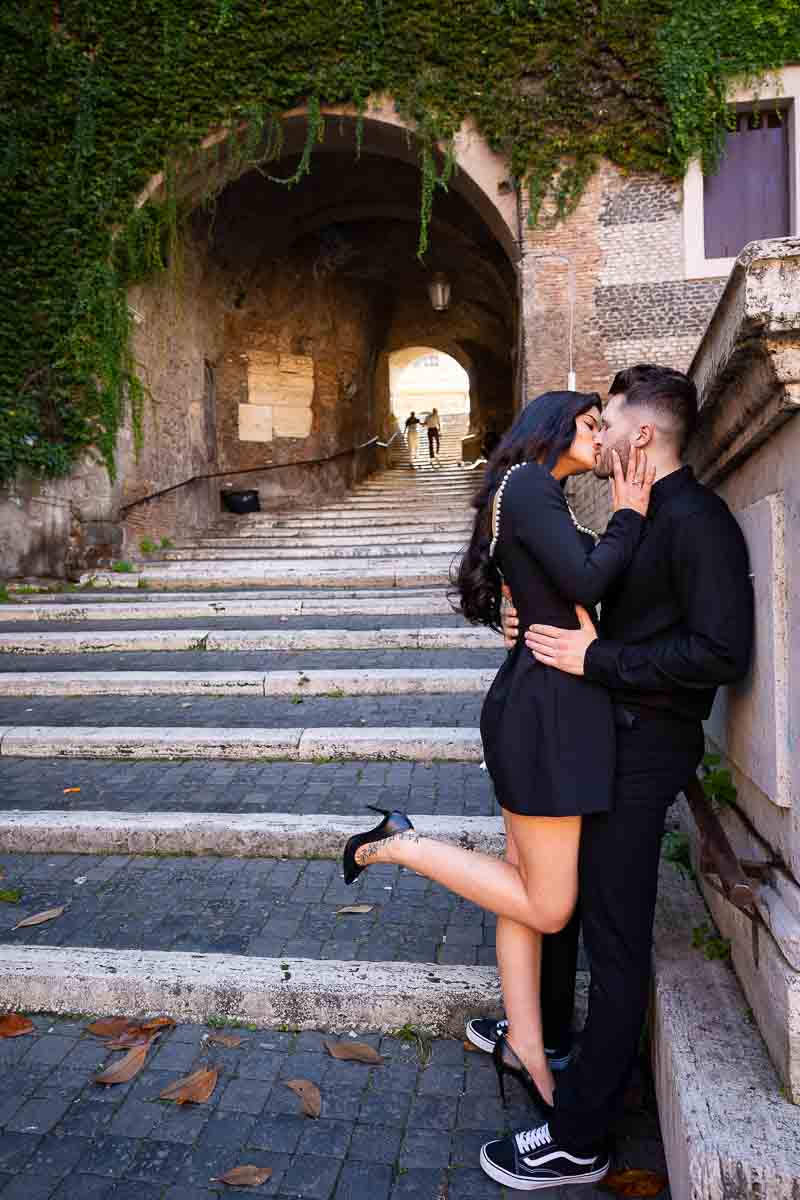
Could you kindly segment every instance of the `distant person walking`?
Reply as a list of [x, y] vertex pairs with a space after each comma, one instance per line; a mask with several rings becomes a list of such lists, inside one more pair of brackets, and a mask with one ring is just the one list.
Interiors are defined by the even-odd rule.
[[426, 419], [425, 424], [427, 430], [430, 460], [432, 465], [438, 464], [440, 451], [440, 433], [441, 423], [437, 408], [435, 406]]
[[413, 470], [418, 451], [419, 433], [418, 428], [422, 423], [412, 410], [408, 418], [405, 423], [405, 431], [411, 466]]

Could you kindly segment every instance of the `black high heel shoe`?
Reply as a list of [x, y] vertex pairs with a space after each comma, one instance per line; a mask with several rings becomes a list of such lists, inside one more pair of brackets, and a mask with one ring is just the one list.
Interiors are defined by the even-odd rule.
[[508, 1041], [505, 1033], [499, 1033], [492, 1052], [492, 1059], [496, 1073], [501, 1097], [504, 1107], [506, 1106], [505, 1083], [505, 1075], [509, 1075], [516, 1079], [523, 1087], [532, 1103], [545, 1114], [552, 1112], [553, 1106], [544, 1100], [536, 1083]]
[[343, 868], [345, 883], [351, 885], [365, 868], [356, 861], [356, 852], [361, 846], [388, 838], [397, 834], [412, 830], [413, 826], [409, 819], [400, 811], [391, 811], [367, 804], [368, 809], [382, 814], [384, 819], [378, 826], [371, 830], [351, 836], [345, 846], [343, 854]]

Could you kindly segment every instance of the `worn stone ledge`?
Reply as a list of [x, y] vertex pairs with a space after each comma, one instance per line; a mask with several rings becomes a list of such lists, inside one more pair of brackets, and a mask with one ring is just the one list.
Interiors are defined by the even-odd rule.
[[[308, 858], [339, 859], [346, 838], [377, 820], [371, 813], [352, 817], [279, 813], [259, 815], [248, 814], [146, 813], [127, 814], [115, 812], [17, 812], [0, 813], [0, 843], [6, 853], [155, 854], [206, 855], [303, 859]], [[502, 819], [419, 815], [411, 814], [412, 823], [421, 834], [495, 855], [504, 853], [505, 835]]]
[[90, 1011], [94, 1014], [141, 1016], [167, 1013], [180, 1022], [205, 1022], [212, 1016], [269, 1027], [286, 1025], [294, 1029], [389, 1031], [408, 1025], [432, 1034], [462, 1036], [466, 1017], [499, 1012], [502, 1004], [496, 970], [488, 967], [298, 959], [283, 960], [236, 955], [5, 945], [0, 963], [0, 1008], [61, 1013]]
[[484, 692], [494, 677], [492, 669], [436, 669], [383, 669], [284, 671], [185, 671], [31, 672], [9, 672], [0, 674], [0, 695], [31, 696], [104, 695], [229, 695], [290, 696], [300, 694], [312, 696], [341, 695], [350, 696], [363, 695], [446, 694], [458, 692]]
[[204, 543], [165, 551], [156, 559], [141, 563], [143, 567], [152, 564], [157, 569], [168, 563], [201, 561], [219, 563], [225, 562], [274, 561], [284, 564], [298, 560], [310, 562], [358, 560], [370, 563], [375, 559], [427, 558], [445, 554], [454, 555], [463, 549], [466, 538], [450, 538], [406, 544], [372, 541], [336, 545], [306, 542], [299, 535], [288, 545], [278, 546], [273, 542], [265, 546], [236, 545], [220, 547]]
[[423, 761], [480, 761], [482, 753], [479, 729], [452, 727], [401, 728], [397, 727], [321, 727], [309, 729], [161, 727], [139, 726], [100, 727], [92, 726], [9, 726], [0, 743], [1, 756], [31, 757], [165, 759], [195, 758], [236, 760], [267, 759], [310, 761], [320, 758], [345, 759]]
[[453, 614], [446, 596], [441, 594], [415, 597], [340, 598], [305, 600], [294, 598], [251, 600], [224, 599], [214, 600], [168, 598], [161, 595], [154, 599], [133, 599], [128, 602], [113, 602], [95, 601], [90, 604], [11, 604], [0, 607], [0, 622], [58, 621], [65, 623], [88, 621], [109, 621], [147, 619], [170, 619], [221, 616], [235, 617], [265, 615], [296, 616], [314, 612], [329, 615], [372, 615]]
[[51, 653], [64, 654], [94, 652], [209, 650], [266, 650], [289, 651], [318, 650], [473, 649], [501, 649], [500, 637], [492, 631], [445, 627], [440, 629], [328, 630], [131, 630], [100, 632], [50, 632], [23, 634], [0, 634], [0, 653], [33, 655]]
[[[418, 584], [448, 584], [452, 555], [443, 560], [431, 555], [422, 568], [409, 566], [406, 570], [393, 570], [394, 559], [387, 559], [384, 566], [357, 559], [350, 564], [321, 560], [310, 569], [307, 565], [294, 567], [272, 560], [232, 563], [201, 561], [184, 564], [166, 564], [152, 567], [148, 564], [137, 574], [129, 576], [131, 587], [136, 587], [139, 576], [145, 578], [150, 589], [167, 588], [174, 584], [202, 589], [212, 589], [224, 586], [245, 586], [255, 583], [277, 587], [298, 584], [304, 587], [325, 587], [362, 586], [368, 580], [375, 586], [396, 587]], [[80, 578], [81, 584], [93, 580], [97, 586], [110, 587], [118, 586], [119, 575], [88, 572]]]
[[750, 1018], [747, 1003], [734, 973], [725, 962], [709, 961], [691, 945], [693, 928], [709, 918], [693, 880], [684, 877], [677, 866], [664, 862], [662, 870], [654, 949], [653, 1057], [660, 1118], [673, 1196], [682, 1200], [741, 1200], [746, 1196], [764, 1200], [796, 1200], [800, 1192], [800, 1111], [783, 1096], [778, 1078], [760, 1034]]

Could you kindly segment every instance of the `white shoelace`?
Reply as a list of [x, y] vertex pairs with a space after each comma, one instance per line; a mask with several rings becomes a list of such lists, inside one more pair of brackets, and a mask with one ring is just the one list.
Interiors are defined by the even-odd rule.
[[538, 1127], [522, 1131], [514, 1136], [520, 1153], [526, 1155], [535, 1150], [552, 1143], [552, 1139], [549, 1129], [549, 1125], [546, 1123]]

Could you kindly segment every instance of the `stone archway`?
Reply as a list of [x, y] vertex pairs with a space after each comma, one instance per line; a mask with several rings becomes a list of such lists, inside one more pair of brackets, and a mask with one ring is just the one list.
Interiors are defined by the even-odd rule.
[[[516, 262], [518, 251], [516, 194], [508, 186], [505, 163], [467, 123], [455, 141], [456, 172], [447, 192], [438, 192], [430, 227], [432, 243], [424, 264], [417, 257], [420, 179], [415, 134], [385, 98], [367, 107], [359, 153], [356, 148], [358, 115], [352, 108], [327, 108], [324, 140], [315, 148], [311, 172], [289, 190], [255, 170], [242, 174], [218, 193], [213, 219], [199, 206], [190, 221], [183, 249], [182, 309], [178, 315], [164, 279], [132, 289], [130, 302], [137, 315], [134, 349], [156, 400], [139, 462], [123, 439], [120, 468], [123, 502], [201, 474], [226, 473], [226, 483], [258, 487], [266, 506], [343, 490], [379, 464], [373, 453], [353, 454], [353, 447], [391, 431], [387, 356], [409, 345], [430, 346], [454, 357], [469, 372], [473, 424], [480, 425], [494, 408], [513, 409], [518, 312]], [[179, 176], [179, 195], [188, 204], [222, 181], [226, 157], [218, 149], [231, 132], [211, 134]], [[196, 525], [214, 515], [221, 483], [201, 481], [173, 492], [173, 519]], [[296, 169], [308, 126], [304, 109], [285, 113], [282, 157], [269, 174], [287, 177]], [[426, 288], [433, 271], [445, 271], [453, 286], [448, 312], [433, 312]], [[140, 196], [141, 204], [158, 197], [164, 179], [155, 175]], [[215, 404], [204, 404], [211, 371]]]

